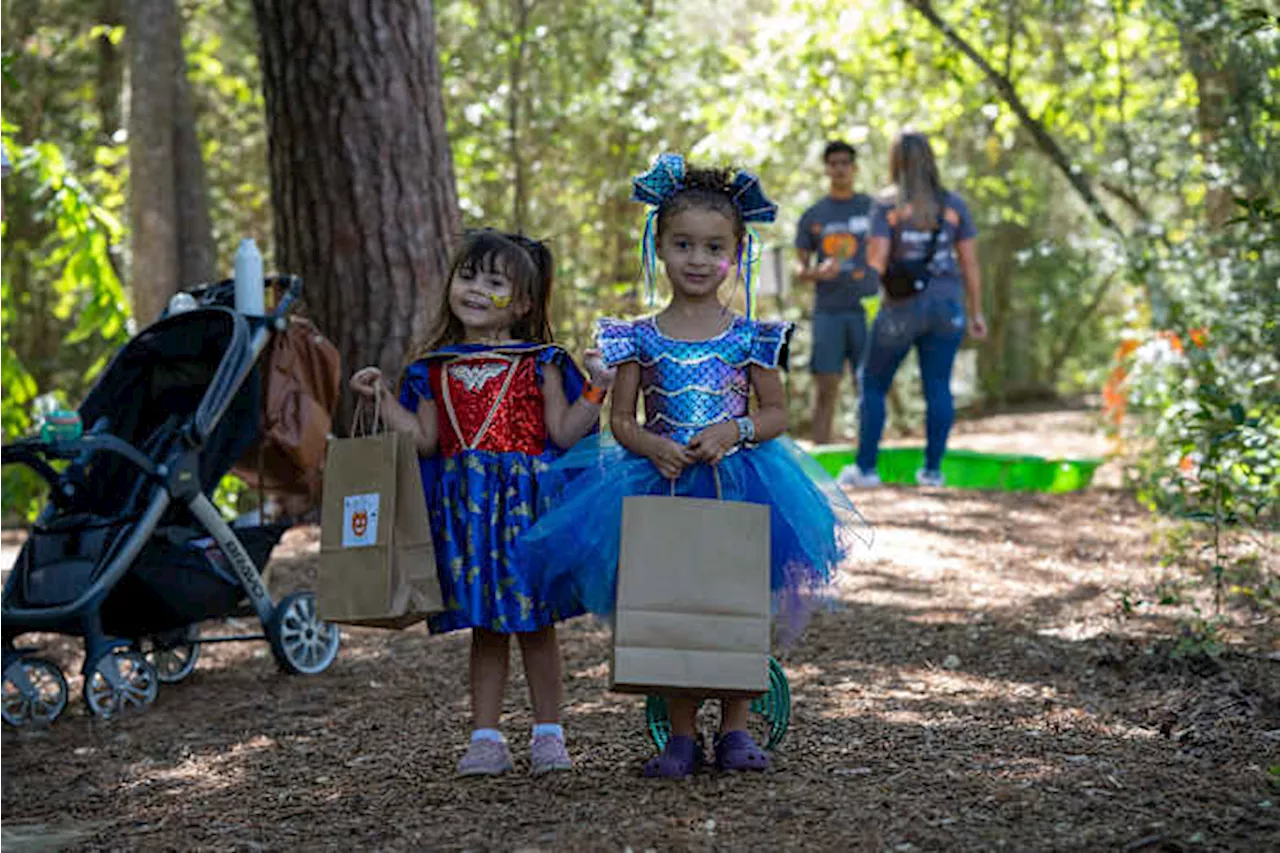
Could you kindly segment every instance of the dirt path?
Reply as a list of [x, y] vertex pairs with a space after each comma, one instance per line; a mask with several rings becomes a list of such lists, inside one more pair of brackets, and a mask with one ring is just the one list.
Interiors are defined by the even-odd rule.
[[[459, 782], [450, 777], [465, 737], [465, 637], [350, 631], [335, 668], [314, 680], [283, 677], [262, 646], [211, 646], [189, 682], [163, 689], [155, 707], [141, 716], [101, 725], [76, 707], [48, 731], [3, 734], [4, 849], [247, 850], [566, 850], [1171, 851], [1280, 849], [1280, 792], [1268, 778], [1268, 766], [1280, 764], [1280, 675], [1274, 626], [1241, 622], [1232, 651], [1215, 662], [1173, 661], [1156, 638], [1172, 630], [1160, 613], [1118, 619], [1119, 590], [1148, 587], [1158, 578], [1147, 516], [1120, 493], [1100, 489], [1062, 496], [886, 489], [857, 496], [878, 531], [873, 552], [845, 576], [834, 608], [819, 615], [802, 642], [784, 660], [793, 690], [793, 727], [764, 778], [705, 775], [681, 784], [639, 779], [638, 764], [649, 752], [639, 699], [606, 693], [607, 632], [585, 619], [566, 626], [567, 720], [578, 770], [557, 778]], [[275, 573], [277, 585], [304, 582], [313, 565], [314, 536], [299, 530], [288, 539]], [[521, 763], [529, 720], [518, 675], [504, 721]], [[37, 847], [11, 835], [77, 831], [62, 843]], [[63, 641], [51, 646], [69, 673], [78, 669], [76, 645]]]

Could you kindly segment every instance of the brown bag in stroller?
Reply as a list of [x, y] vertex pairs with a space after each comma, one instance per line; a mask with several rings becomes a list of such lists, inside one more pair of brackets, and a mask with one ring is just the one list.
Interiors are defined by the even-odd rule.
[[250, 486], [279, 501], [286, 516], [296, 519], [319, 506], [326, 445], [341, 387], [341, 359], [336, 347], [324, 337], [310, 320], [293, 316], [285, 333], [275, 337], [263, 362], [264, 402], [258, 440], [241, 458], [232, 472]]

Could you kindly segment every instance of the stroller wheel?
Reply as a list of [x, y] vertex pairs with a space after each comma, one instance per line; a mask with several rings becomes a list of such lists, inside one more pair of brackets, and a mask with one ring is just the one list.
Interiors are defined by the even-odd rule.
[[159, 680], [155, 669], [140, 652], [126, 649], [115, 649], [99, 658], [85, 677], [84, 698], [91, 713], [106, 720], [133, 709], [143, 709], [152, 704], [157, 696]]
[[278, 664], [286, 673], [312, 675], [320, 673], [329, 667], [337, 655], [340, 639], [339, 627], [317, 618], [314, 594], [308, 590], [286, 595], [278, 604], [267, 627], [267, 635]]
[[192, 625], [178, 631], [151, 637], [143, 646], [146, 658], [154, 667], [157, 677], [162, 684], [174, 684], [186, 679], [195, 669], [200, 653], [198, 639], [199, 631], [197, 626]]
[[68, 700], [68, 685], [59, 667], [51, 661], [41, 658], [14, 659], [4, 672], [2, 717], [5, 723], [15, 727], [22, 727], [35, 724], [47, 725], [53, 722], [64, 710]]

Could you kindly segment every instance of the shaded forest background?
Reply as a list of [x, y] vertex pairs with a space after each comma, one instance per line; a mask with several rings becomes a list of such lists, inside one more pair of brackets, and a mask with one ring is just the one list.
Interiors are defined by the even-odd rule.
[[[587, 344], [595, 316], [642, 311], [636, 247], [643, 216], [627, 199], [630, 178], [663, 149], [754, 168], [783, 210], [778, 224], [760, 230], [769, 247], [789, 247], [796, 218], [825, 191], [819, 154], [827, 138], [847, 138], [860, 148], [860, 189], [884, 186], [891, 135], [908, 125], [933, 137], [947, 184], [966, 197], [978, 223], [990, 340], [963, 357], [964, 399], [975, 408], [1100, 393], [1134, 484], [1150, 503], [1216, 524], [1273, 524], [1280, 415], [1277, 403], [1280, 226], [1275, 149], [1280, 133], [1280, 29], [1274, 4], [1241, 0], [908, 0], [855, 5], [829, 0], [601, 0], [447, 0], [438, 4], [197, 0], [5, 0], [3, 7], [3, 141], [14, 170], [4, 181], [3, 286], [3, 434], [27, 432], [34, 398], [51, 392], [74, 404], [130, 332], [154, 318], [176, 286], [229, 275], [236, 242], [255, 237], [271, 268], [307, 275], [310, 310], [350, 362], [395, 366], [424, 328], [449, 244], [461, 228], [484, 223], [549, 239], [559, 269], [554, 314], [559, 339], [575, 350]], [[801, 285], [763, 299], [763, 312], [803, 320], [810, 298]], [[5, 471], [5, 516], [28, 514], [39, 497]], [[809, 377], [800, 369], [790, 374], [794, 429], [806, 430]], [[809, 341], [801, 334], [792, 360], [803, 366]], [[342, 254], [344, 234], [366, 253]]]

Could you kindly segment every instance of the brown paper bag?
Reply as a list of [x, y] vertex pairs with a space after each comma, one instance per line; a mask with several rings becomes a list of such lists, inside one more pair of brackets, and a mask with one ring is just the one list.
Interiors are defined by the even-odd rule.
[[610, 689], [620, 692], [736, 698], [758, 695], [768, 689], [768, 659], [770, 638], [770, 513], [766, 505], [682, 497], [641, 496], [624, 499]]
[[[444, 609], [416, 451], [411, 434], [384, 432], [345, 439], [330, 439], [324, 468], [320, 565], [316, 585], [318, 616], [335, 623], [402, 629], [425, 619], [430, 614]], [[375, 430], [379, 419], [375, 412]]]

